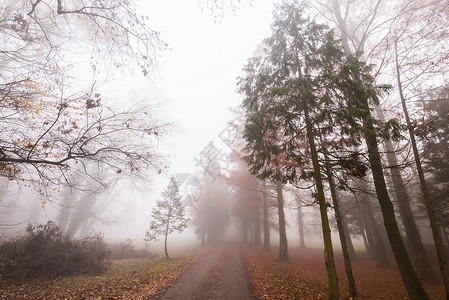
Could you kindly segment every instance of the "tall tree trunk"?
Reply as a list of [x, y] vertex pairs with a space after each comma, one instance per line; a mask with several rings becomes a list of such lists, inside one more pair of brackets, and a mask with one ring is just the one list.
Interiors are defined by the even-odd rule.
[[254, 234], [254, 245], [256, 246], [260, 246], [261, 244], [261, 228], [260, 215], [260, 211], [259, 206], [260, 200], [258, 197], [256, 206], [254, 209], [253, 214]]
[[298, 228], [299, 232], [300, 248], [306, 248], [304, 235], [304, 231], [303, 216], [302, 208], [299, 197], [296, 197], [297, 213]]
[[351, 237], [350, 232], [348, 227], [346, 218], [345, 218], [344, 214], [340, 217], [342, 217], [342, 224], [344, 229], [347, 245], [350, 261], [357, 261], [357, 257]]
[[[378, 200], [381, 207], [384, 223], [388, 238], [408, 294], [411, 299], [429, 299], [428, 295], [424, 289], [418, 277], [409, 257], [402, 239], [395, 216], [393, 207], [386, 185], [382, 167], [381, 159], [378, 148], [377, 141], [371, 116], [369, 116], [364, 119], [365, 137], [368, 150], [368, 157], [372, 170], [375, 188]], [[338, 0], [333, 0], [333, 12], [336, 16], [338, 25], [342, 33], [342, 41], [346, 55], [352, 55], [348, 42], [348, 33], [346, 25], [346, 19], [343, 18], [338, 4]], [[368, 99], [361, 99], [363, 108], [369, 110]], [[376, 5], [380, 4], [379, 0]], [[362, 44], [362, 50], [364, 45]]]
[[325, 264], [327, 269], [329, 290], [328, 295], [330, 300], [339, 299], [340, 296], [338, 284], [338, 279], [336, 270], [330, 229], [327, 212], [327, 208], [322, 181], [320, 167], [312, 128], [312, 124], [310, 119], [307, 102], [304, 106], [304, 113], [307, 136], [314, 171], [314, 175], [316, 191], [316, 197], [319, 203], [322, 226], [325, 254]]
[[[432, 269], [429, 258], [422, 242], [419, 230], [414, 217], [410, 204], [410, 200], [398, 166], [398, 162], [394, 148], [390, 140], [386, 139], [384, 142], [386, 152], [386, 156], [390, 169], [391, 176], [402, 222], [404, 227], [409, 246], [411, 258], [415, 266], [418, 276], [422, 279], [437, 279]], [[378, 105], [376, 108], [376, 112], [380, 121], [385, 121], [385, 119], [382, 108]]]
[[376, 249], [376, 244], [374, 240], [374, 236], [372, 232], [371, 227], [367, 219], [366, 218], [366, 214], [364, 211], [364, 218], [363, 225], [365, 234], [366, 232], [367, 241], [369, 246], [369, 250], [368, 252], [369, 256], [373, 259], [376, 259], [380, 257], [380, 256], [377, 250]]
[[253, 247], [254, 245], [254, 224], [251, 222], [249, 222], [250, 238], [250, 246]]
[[61, 207], [60, 212], [57, 218], [58, 226], [61, 230], [63, 234], [64, 235], [68, 234], [67, 233], [68, 226], [71, 213], [71, 207], [72, 203], [68, 203], [70, 202], [68, 200], [67, 203], [62, 204]]
[[248, 243], [250, 242], [248, 236], [248, 221], [245, 219], [243, 219], [241, 225], [242, 234], [242, 238], [244, 243]]
[[289, 260], [287, 240], [286, 231], [286, 226], [284, 210], [284, 202], [282, 190], [282, 186], [281, 182], [276, 182], [277, 198], [278, 213], [279, 221], [279, 234], [280, 240], [279, 259], [284, 260], [282, 261], [287, 261]]
[[395, 43], [395, 53], [396, 71], [399, 94], [410, 137], [410, 140], [413, 152], [419, 179], [429, 218], [430, 224], [437, 253], [439, 265], [446, 291], [446, 298], [449, 300], [449, 269], [448, 262], [441, 236], [439, 230], [433, 205], [425, 178], [423, 169], [421, 163], [414, 134], [414, 130], [410, 120], [403, 92], [401, 78], [397, 49], [397, 43]]
[[264, 241], [264, 250], [267, 251], [271, 251], [270, 234], [269, 220], [268, 207], [268, 201], [266, 191], [266, 184], [264, 180], [262, 183], [262, 191], [263, 211], [263, 221]]
[[339, 201], [333, 178], [333, 177], [331, 168], [327, 162], [329, 161], [325, 153], [326, 167], [326, 171], [332, 199], [333, 203], [339, 236], [342, 249], [345, 267], [345, 271], [347, 276], [348, 284], [350, 295], [353, 299], [357, 299], [358, 297], [355, 281], [352, 270], [349, 254], [346, 238], [342, 217], [340, 209]]
[[360, 219], [359, 220], [359, 226], [361, 233], [365, 248], [367, 254], [371, 257], [371, 251], [370, 247], [368, 243], [367, 237], [365, 231], [365, 226], [364, 222]]
[[442, 226], [440, 226], [441, 236], [442, 234], [443, 240], [443, 246], [445, 241], [446, 246], [449, 246], [449, 239], [446, 231], [444, 227]]
[[376, 256], [379, 260], [379, 266], [386, 267], [390, 265], [388, 259], [387, 255], [382, 239], [381, 235], [372, 211], [368, 204], [367, 206], [365, 203], [365, 215], [371, 230], [374, 240], [374, 248], [376, 252]]
[[206, 210], [206, 216], [204, 216], [203, 222], [201, 230], [201, 246], [204, 247], [206, 242], [207, 228], [208, 219], [207, 216], [207, 208]]
[[[404, 244], [398, 227], [392, 202], [389, 196], [383, 172], [383, 169], [376, 136], [373, 123], [370, 114], [363, 119], [363, 127], [366, 129], [364, 135], [368, 151], [368, 157], [371, 167], [376, 193], [378, 201], [380, 205], [388, 238], [392, 249], [405, 286], [409, 296], [413, 300], [419, 300], [430, 299], [416, 273]], [[361, 107], [365, 109], [369, 112], [368, 98], [361, 99]]]
[[170, 258], [168, 253], [167, 246], [168, 233], [169, 229], [169, 224], [170, 218], [168, 218], [167, 223], [166, 229], [165, 232], [164, 250], [164, 251], [166, 259], [169, 259]]

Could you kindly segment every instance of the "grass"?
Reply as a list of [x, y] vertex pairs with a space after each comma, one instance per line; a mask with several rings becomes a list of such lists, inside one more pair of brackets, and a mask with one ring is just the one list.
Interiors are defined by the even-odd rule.
[[85, 275], [65, 277], [54, 279], [37, 279], [14, 283], [0, 282], [0, 299], [78, 299], [82, 298], [87, 299], [115, 299], [130, 298], [137, 299], [154, 297], [161, 293], [195, 261], [208, 250], [206, 249], [197, 249], [188, 253], [174, 257], [168, 260], [162, 259], [153, 260], [145, 259], [127, 259], [111, 261], [106, 273], [96, 276], [89, 276]]

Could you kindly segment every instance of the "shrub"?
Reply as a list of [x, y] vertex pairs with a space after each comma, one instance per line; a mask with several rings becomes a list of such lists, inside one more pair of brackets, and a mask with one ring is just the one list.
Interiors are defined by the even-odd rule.
[[42, 277], [51, 278], [62, 276], [81, 274], [98, 274], [106, 270], [106, 259], [109, 255], [109, 250], [101, 234], [94, 234], [80, 240], [71, 240], [63, 236], [61, 231], [54, 222], [49, 221], [46, 225], [28, 225], [24, 236], [14, 238], [8, 241], [3, 242], [0, 246], [0, 273], [3, 279], [18, 279]]
[[131, 258], [146, 259], [154, 259], [158, 257], [158, 255], [146, 249], [135, 249], [133, 243], [132, 239], [128, 239], [124, 242], [121, 242], [117, 244], [117, 243], [110, 245], [111, 254], [110, 259], [127, 259]]

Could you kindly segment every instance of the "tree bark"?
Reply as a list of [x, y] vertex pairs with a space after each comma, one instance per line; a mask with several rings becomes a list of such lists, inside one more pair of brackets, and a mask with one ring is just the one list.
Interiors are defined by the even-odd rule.
[[201, 246], [204, 247], [206, 242], [207, 225], [207, 208], [206, 211], [206, 216], [204, 218], [201, 230]]
[[279, 234], [280, 240], [279, 259], [285, 261], [289, 261], [288, 249], [286, 231], [286, 226], [284, 210], [284, 202], [282, 190], [282, 186], [281, 182], [276, 182], [277, 198], [278, 213], [279, 221]]
[[444, 227], [442, 226], [440, 226], [441, 236], [442, 234], [443, 240], [443, 246], [445, 241], [446, 246], [449, 246], [449, 239], [446, 231]]
[[320, 168], [311, 122], [308, 109], [308, 104], [305, 102], [304, 109], [304, 113], [307, 137], [314, 171], [314, 175], [316, 190], [316, 197], [319, 203], [322, 226], [323, 237], [324, 243], [325, 261], [328, 277], [328, 284], [329, 290], [328, 295], [330, 300], [339, 299], [340, 296], [338, 284], [338, 279], [336, 270], [330, 229], [327, 212], [327, 208], [322, 181]]
[[296, 198], [297, 209], [297, 213], [298, 227], [299, 232], [300, 248], [306, 248], [304, 234], [303, 214], [302, 209], [301, 202], [300, 204], [299, 198]]
[[349, 254], [349, 257], [351, 261], [357, 261], [357, 257], [351, 237], [350, 232], [348, 227], [346, 218], [342, 214], [342, 222], [345, 234], [347, 245], [348, 250]]
[[425, 178], [423, 169], [421, 163], [414, 134], [414, 130], [409, 117], [408, 111], [403, 93], [400, 69], [399, 66], [397, 50], [397, 45], [395, 42], [395, 57], [398, 88], [402, 106], [408, 129], [412, 148], [421, 188], [425, 202], [428, 215], [438, 258], [439, 266], [442, 275], [446, 293], [446, 299], [449, 299], [449, 269], [448, 262], [441, 236], [439, 230], [433, 205]]
[[369, 247], [368, 252], [369, 256], [373, 259], [377, 259], [380, 256], [377, 250], [376, 249], [376, 245], [374, 240], [374, 236], [372, 232], [371, 227], [367, 219], [366, 218], [366, 214], [364, 211], [364, 218], [363, 223], [364, 231], [366, 235], [368, 246]]
[[370, 247], [368, 243], [367, 237], [365, 231], [365, 227], [364, 222], [360, 219], [359, 219], [360, 224], [359, 226], [361, 233], [365, 248], [367, 254], [371, 257], [371, 251]]
[[250, 241], [248, 237], [248, 221], [247, 219], [243, 219], [241, 223], [242, 237], [244, 243], [249, 243]]
[[333, 203], [339, 236], [342, 249], [345, 267], [345, 271], [347, 276], [348, 284], [350, 295], [353, 299], [357, 299], [358, 297], [355, 281], [352, 270], [349, 254], [343, 222], [337, 193], [334, 182], [331, 168], [327, 162], [329, 158], [325, 157], [326, 163], [326, 171], [327, 175]]
[[[402, 222], [404, 227], [410, 250], [410, 254], [418, 275], [422, 279], [427, 279], [434, 280], [436, 277], [432, 269], [429, 258], [422, 242], [419, 230], [414, 218], [410, 205], [410, 201], [398, 166], [398, 162], [394, 148], [390, 140], [386, 139], [384, 142], [386, 152], [386, 156], [390, 169], [391, 176]], [[375, 107], [378, 118], [383, 122], [385, 119], [382, 108], [379, 105]]]
[[169, 225], [169, 219], [168, 217], [167, 225], [165, 233], [164, 250], [165, 255], [166, 259], [169, 259], [170, 258], [168, 253], [167, 246], [168, 235]]
[[260, 200], [258, 197], [256, 206], [254, 209], [253, 214], [254, 234], [254, 245], [256, 246], [260, 246], [261, 244], [261, 228], [260, 215], [260, 211], [259, 206]]
[[263, 222], [264, 242], [264, 247], [263, 247], [265, 251], [271, 251], [270, 234], [269, 221], [268, 206], [268, 202], [266, 192], [266, 185], [264, 180], [262, 183], [262, 191], [263, 211]]
[[373, 239], [374, 244], [373, 247], [375, 250], [376, 254], [376, 258], [380, 259], [379, 260], [379, 266], [386, 267], [390, 265], [388, 259], [387, 255], [382, 239], [381, 235], [372, 211], [368, 204], [364, 204], [365, 206], [364, 212], [369, 225], [374, 241]]

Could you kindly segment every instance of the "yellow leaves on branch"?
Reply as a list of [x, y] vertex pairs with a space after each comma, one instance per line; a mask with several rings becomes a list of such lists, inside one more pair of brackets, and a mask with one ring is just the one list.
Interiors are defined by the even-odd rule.
[[16, 165], [9, 163], [5, 162], [1, 162], [0, 165], [0, 174], [2, 174], [4, 176], [8, 177], [9, 180], [13, 180], [18, 176], [21, 171]]

